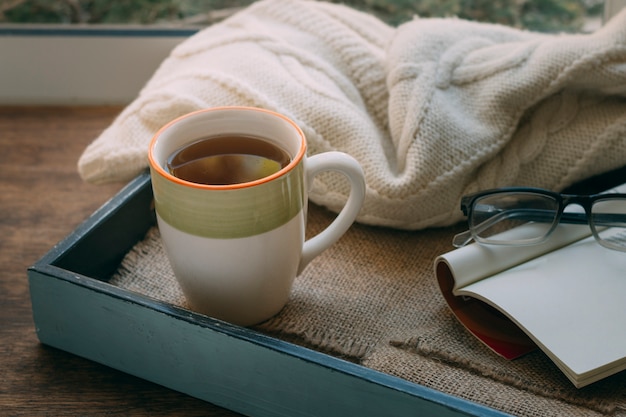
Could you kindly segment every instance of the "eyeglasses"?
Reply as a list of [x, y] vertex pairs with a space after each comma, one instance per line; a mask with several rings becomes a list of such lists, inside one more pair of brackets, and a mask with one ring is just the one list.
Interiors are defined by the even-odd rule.
[[472, 239], [481, 244], [508, 245], [531, 245], [544, 242], [560, 223], [577, 224], [589, 224], [592, 234], [598, 243], [607, 248], [626, 252], [626, 194], [609, 193], [590, 195], [576, 195], [562, 194], [535, 188], [503, 188], [480, 192], [461, 199], [461, 209], [468, 219], [469, 230], [455, 236], [453, 242], [454, 247], [466, 246]]

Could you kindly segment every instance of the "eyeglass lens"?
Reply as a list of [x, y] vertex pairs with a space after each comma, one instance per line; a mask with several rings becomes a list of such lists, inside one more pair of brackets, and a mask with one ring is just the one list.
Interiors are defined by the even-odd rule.
[[473, 236], [478, 242], [497, 244], [531, 244], [540, 242], [551, 232], [556, 223], [559, 206], [559, 202], [552, 196], [528, 192], [504, 192], [500, 193], [490, 194], [477, 198], [474, 202], [471, 215], [469, 221]]
[[608, 248], [626, 251], [626, 199], [622, 198], [608, 198], [594, 201], [591, 210], [590, 224], [595, 236], [599, 243]]

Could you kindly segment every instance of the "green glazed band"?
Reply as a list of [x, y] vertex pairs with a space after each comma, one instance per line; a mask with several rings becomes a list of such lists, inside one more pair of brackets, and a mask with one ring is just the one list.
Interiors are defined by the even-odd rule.
[[281, 176], [270, 181], [247, 188], [216, 190], [207, 191], [199, 188], [184, 186], [168, 180], [151, 168], [156, 211], [162, 219], [173, 227], [184, 232], [202, 237], [226, 239], [252, 236], [267, 232], [283, 225], [288, 222], [302, 210], [306, 201], [305, 194], [303, 164], [301, 162]]

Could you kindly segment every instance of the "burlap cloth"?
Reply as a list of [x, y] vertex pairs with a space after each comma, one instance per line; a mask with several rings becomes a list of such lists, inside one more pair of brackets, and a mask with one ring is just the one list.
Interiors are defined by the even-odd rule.
[[[458, 227], [412, 232], [355, 224], [340, 241], [313, 261], [296, 280], [289, 302], [277, 316], [255, 327], [260, 332], [338, 357], [515, 415], [526, 416], [626, 415], [626, 373], [621, 373], [581, 389], [576, 389], [542, 352], [537, 351], [514, 361], [507, 361], [492, 353], [463, 328], [449, 310], [437, 286], [433, 271], [433, 261], [436, 256], [451, 249], [451, 237], [462, 228]], [[153, 228], [126, 256], [110, 283], [185, 308], [185, 300], [176, 282], [162, 247], [157, 228]], [[309, 213], [308, 235], [315, 234], [331, 221], [335, 214], [312, 204]]]

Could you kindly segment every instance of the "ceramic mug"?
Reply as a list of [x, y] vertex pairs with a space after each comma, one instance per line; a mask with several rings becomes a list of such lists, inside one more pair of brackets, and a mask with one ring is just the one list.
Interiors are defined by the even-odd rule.
[[[172, 268], [191, 309], [222, 320], [245, 326], [261, 322], [277, 314], [286, 304], [295, 278], [310, 261], [338, 240], [350, 227], [360, 210], [365, 196], [365, 184], [363, 172], [357, 161], [349, 155], [334, 151], [306, 157], [306, 137], [295, 123], [283, 115], [259, 108], [245, 107], [219, 107], [196, 111], [173, 120], [158, 131], [151, 141], [148, 155], [158, 224], [162, 240]], [[289, 154], [290, 161], [284, 168], [258, 180], [226, 185], [208, 185], [183, 180], [171, 174], [167, 165], [168, 158], [180, 148], [204, 138], [220, 137], [224, 135], [254, 136], [275, 144]], [[308, 196], [307, 191], [316, 175], [324, 171], [338, 171], [348, 179], [351, 189], [348, 199], [335, 220], [319, 234], [305, 241], [305, 232]]]

